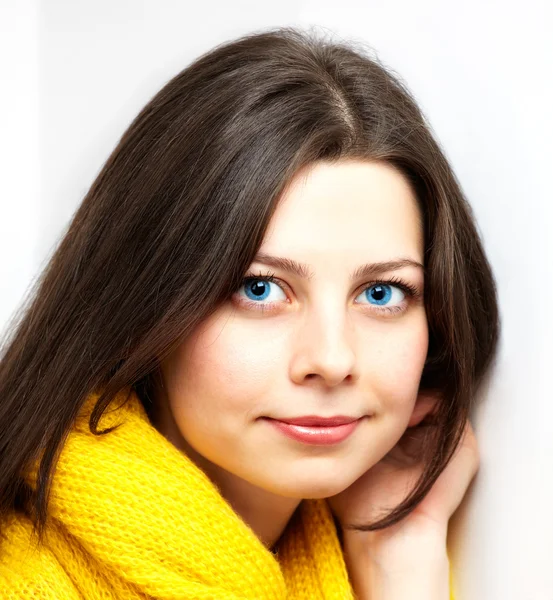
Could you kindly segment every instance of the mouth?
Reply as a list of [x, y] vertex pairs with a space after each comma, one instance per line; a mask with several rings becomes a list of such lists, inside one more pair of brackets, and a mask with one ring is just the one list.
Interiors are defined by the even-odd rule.
[[353, 417], [340, 415], [336, 416], [326, 417], [313, 415], [294, 418], [287, 418], [275, 419], [281, 422], [290, 424], [291, 425], [295, 425], [307, 427], [327, 427], [338, 426], [348, 424], [358, 420], [358, 417]]
[[[356, 429], [361, 419], [357, 418], [345, 417], [325, 419], [317, 417], [315, 422], [311, 417], [304, 417], [300, 419], [288, 420], [280, 420], [269, 418], [264, 419], [278, 431], [289, 438], [304, 444], [315, 445], [331, 445], [338, 444], [346, 440]], [[301, 420], [301, 424], [297, 422]]]

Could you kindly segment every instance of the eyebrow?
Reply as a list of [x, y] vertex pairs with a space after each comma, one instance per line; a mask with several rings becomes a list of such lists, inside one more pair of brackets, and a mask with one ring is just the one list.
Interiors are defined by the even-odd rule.
[[[394, 260], [374, 263], [369, 263], [359, 266], [350, 276], [351, 281], [367, 277], [377, 276], [387, 272], [398, 270], [407, 267], [415, 267], [424, 270], [424, 266], [419, 262], [409, 258], [402, 258]], [[264, 253], [258, 253], [255, 257], [253, 261], [292, 273], [301, 278], [310, 281], [315, 276], [307, 265], [296, 261], [292, 259], [272, 256]]]

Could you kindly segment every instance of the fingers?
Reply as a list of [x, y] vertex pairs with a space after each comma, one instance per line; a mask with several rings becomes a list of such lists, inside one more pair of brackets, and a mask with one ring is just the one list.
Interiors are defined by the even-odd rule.
[[480, 460], [477, 442], [471, 423], [467, 421], [460, 443], [449, 463], [438, 479], [430, 493], [434, 498], [434, 502], [439, 504], [446, 520], [457, 510], [479, 468]]
[[[467, 420], [461, 440], [453, 456], [423, 502], [425, 507], [424, 512], [435, 516], [438, 521], [446, 523], [459, 506], [479, 468], [480, 460], [477, 442], [471, 423]], [[386, 457], [385, 461], [413, 477], [421, 474], [423, 465], [420, 459], [425, 437], [433, 425], [426, 427], [421, 426], [408, 429], [396, 446]]]

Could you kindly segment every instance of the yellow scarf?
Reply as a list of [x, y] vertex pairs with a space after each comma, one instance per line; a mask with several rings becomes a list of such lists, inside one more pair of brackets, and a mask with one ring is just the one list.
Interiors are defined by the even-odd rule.
[[[104, 414], [98, 428], [121, 424], [119, 428], [105, 435], [95, 436], [88, 430], [88, 415], [99, 395], [91, 395], [64, 446], [54, 475], [50, 499], [46, 546], [55, 559], [56, 567], [45, 558], [35, 559], [23, 549], [28, 540], [28, 527], [16, 520], [9, 525], [8, 532], [15, 544], [10, 552], [18, 561], [17, 573], [3, 582], [0, 598], [112, 599], [237, 600], [242, 599], [349, 600], [353, 595], [331, 512], [324, 500], [303, 501], [288, 526], [279, 545], [277, 557], [264, 546], [249, 527], [233, 510], [207, 476], [185, 455], [179, 451], [152, 426], [136, 394], [132, 392], [127, 403], [118, 408], [128, 396], [125, 389]], [[35, 570], [44, 569], [47, 562], [50, 575], [42, 596]]]
[[[354, 600], [331, 511], [324, 500], [304, 500], [290, 521], [279, 543], [277, 557], [268, 550], [244, 521], [236, 514], [204, 472], [162, 436], [152, 425], [134, 391], [124, 390], [112, 403], [100, 421], [99, 429], [120, 424], [118, 428], [105, 435], [95, 436], [89, 432], [88, 418], [99, 394], [91, 394], [64, 445], [53, 478], [44, 546], [35, 552], [30, 544], [31, 525], [27, 519], [14, 515], [3, 526], [7, 543], [0, 545], [0, 600], [31, 598], [38, 600], [193, 600], [265, 600]], [[27, 477], [30, 484], [35, 485], [36, 470]]]

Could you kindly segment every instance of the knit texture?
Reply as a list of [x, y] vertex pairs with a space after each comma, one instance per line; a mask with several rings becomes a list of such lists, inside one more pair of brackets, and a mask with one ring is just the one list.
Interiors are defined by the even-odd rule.
[[[19, 515], [13, 515], [5, 524], [5, 539], [0, 548], [0, 598], [6, 600], [24, 599], [89, 600], [127, 599], [200, 600], [281, 599], [300, 600], [350, 600], [354, 598], [331, 512], [325, 500], [304, 500], [289, 523], [279, 545], [276, 557], [263, 545], [248, 525], [236, 514], [204, 472], [160, 434], [151, 424], [135, 392], [127, 390], [118, 396], [103, 415], [98, 428], [120, 425], [107, 435], [95, 436], [88, 430], [88, 417], [99, 395], [91, 394], [64, 445], [54, 474], [49, 504], [45, 543], [38, 548], [32, 543], [30, 521]], [[28, 474], [28, 481], [34, 486], [36, 469]]]

